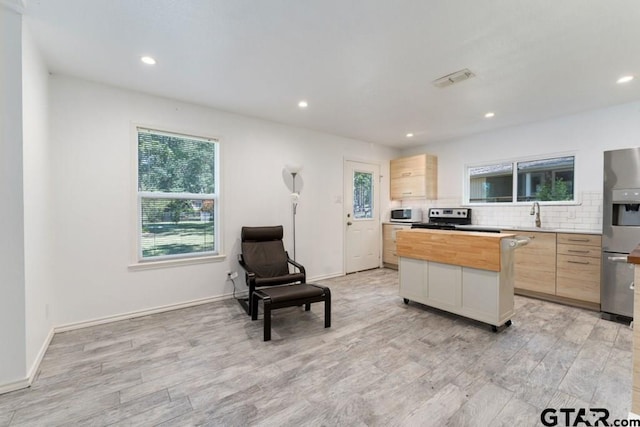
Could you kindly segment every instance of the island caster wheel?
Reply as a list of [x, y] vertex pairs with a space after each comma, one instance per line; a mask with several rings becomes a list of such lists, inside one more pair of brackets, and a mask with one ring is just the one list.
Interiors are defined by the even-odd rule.
[[494, 325], [491, 325], [491, 328], [494, 333], [497, 333], [498, 331], [498, 327]]
[[506, 327], [508, 327], [512, 325], [512, 320], [508, 320], [505, 324]]
[[404, 298], [403, 300], [405, 305], [408, 305], [409, 303], [409, 299]]

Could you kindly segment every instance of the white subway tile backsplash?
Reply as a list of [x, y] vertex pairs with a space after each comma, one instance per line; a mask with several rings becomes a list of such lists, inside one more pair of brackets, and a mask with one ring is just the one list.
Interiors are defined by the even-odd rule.
[[[541, 205], [541, 220], [544, 227], [600, 232], [602, 228], [602, 191], [584, 192], [579, 196], [580, 205]], [[535, 217], [530, 215], [531, 205], [527, 204], [526, 206], [519, 205], [497, 206], [472, 206], [472, 219], [474, 225], [529, 227], [535, 225]], [[442, 197], [444, 198], [418, 203], [406, 203], [402, 205], [423, 209], [423, 220], [427, 220], [428, 209], [432, 207], [457, 207], [462, 205], [460, 197]]]

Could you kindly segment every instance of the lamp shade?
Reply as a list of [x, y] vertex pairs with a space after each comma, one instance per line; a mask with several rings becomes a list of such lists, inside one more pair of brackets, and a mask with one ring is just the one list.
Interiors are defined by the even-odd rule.
[[299, 165], [286, 165], [285, 167], [287, 171], [291, 174], [297, 174], [301, 171], [302, 167]]

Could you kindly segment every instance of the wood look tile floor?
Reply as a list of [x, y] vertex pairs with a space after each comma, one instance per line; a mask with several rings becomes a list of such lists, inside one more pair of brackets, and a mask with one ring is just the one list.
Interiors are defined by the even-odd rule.
[[611, 412], [611, 418], [626, 418], [630, 407], [632, 332], [627, 326], [600, 319], [598, 313], [517, 296], [514, 325], [496, 335], [489, 326], [412, 303], [406, 306], [398, 296], [398, 272], [382, 268], [322, 282], [332, 289], [333, 303], [332, 328], [323, 329], [323, 303], [313, 304], [311, 313], [292, 307], [274, 311], [272, 342], [262, 342], [262, 320], [252, 322], [235, 301], [230, 300], [57, 334], [53, 339], [31, 388], [0, 395], [0, 426], [112, 425], [173, 426], [205, 425], [326, 426], [388, 426], [392, 425], [513, 426], [540, 425], [540, 412], [547, 407], [605, 407]]

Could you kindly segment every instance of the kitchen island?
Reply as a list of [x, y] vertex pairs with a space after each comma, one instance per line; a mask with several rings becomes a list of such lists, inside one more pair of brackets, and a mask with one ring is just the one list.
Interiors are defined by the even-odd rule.
[[514, 311], [514, 294], [513, 255], [514, 249], [527, 243], [525, 239], [516, 239], [516, 234], [472, 232], [441, 230], [415, 229], [398, 231], [396, 236], [399, 265], [400, 295], [406, 303], [413, 301], [490, 324], [495, 332], [502, 325], [510, 326]]

